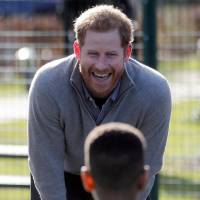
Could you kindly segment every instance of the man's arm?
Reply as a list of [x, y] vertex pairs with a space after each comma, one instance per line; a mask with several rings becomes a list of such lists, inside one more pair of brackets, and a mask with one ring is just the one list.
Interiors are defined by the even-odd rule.
[[41, 77], [36, 76], [33, 81], [30, 91], [29, 98], [29, 116], [28, 120], [29, 142], [29, 164], [32, 175], [36, 186], [40, 194], [42, 200], [66, 200], [66, 193], [64, 177], [64, 145], [65, 143], [64, 132], [61, 127], [60, 123], [59, 114], [59, 110], [55, 101], [54, 97], [52, 97], [49, 91], [48, 83], [42, 80]]
[[155, 95], [152, 96], [152, 101], [147, 103], [149, 103], [149, 108], [146, 112], [146, 114], [142, 123], [140, 127], [137, 127], [145, 134], [147, 141], [148, 147], [147, 145], [146, 160], [146, 164], [150, 165], [150, 173], [149, 175], [150, 179], [146, 189], [143, 193], [140, 194], [140, 198], [138, 199], [142, 200], [146, 199], [148, 195], [152, 188], [154, 182], [155, 176], [160, 170], [162, 166], [163, 158], [163, 156], [166, 144], [168, 133], [170, 119], [171, 113], [171, 95], [170, 90], [168, 84], [166, 80], [163, 80], [159, 85], [158, 90], [154, 91]]

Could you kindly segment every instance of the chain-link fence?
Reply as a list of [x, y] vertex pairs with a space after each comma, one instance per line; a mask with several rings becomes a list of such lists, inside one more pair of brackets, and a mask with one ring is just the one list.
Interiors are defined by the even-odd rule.
[[56, 5], [54, 1], [0, 1], [0, 200], [28, 200], [30, 196], [29, 186], [30, 182], [28, 165], [27, 160], [27, 98], [29, 86], [33, 76], [38, 67], [51, 60], [63, 57], [64, 41], [64, 32], [61, 18], [60, 18], [56, 12]]
[[160, 1], [157, 14], [158, 20], [158, 59], [159, 63], [158, 68], [168, 79], [171, 87], [173, 102], [173, 110], [167, 147], [165, 155], [164, 166], [160, 179], [160, 199], [163, 200], [168, 199], [193, 200], [200, 199], [200, 114], [200, 51], [199, 47], [200, 35], [200, 1]]
[[[159, 194], [159, 200], [195, 200], [200, 199], [200, 105], [200, 2], [196, 1], [163, 1], [159, 0], [157, 10], [157, 57], [158, 61], [157, 68], [162, 73], [168, 78], [172, 93], [173, 103], [173, 109], [167, 146], [164, 162], [164, 166], [160, 175]], [[63, 57], [66, 47], [72, 52], [71, 44], [65, 44], [65, 37], [74, 38], [70, 31], [65, 33], [62, 19], [51, 6], [51, 12], [47, 11], [47, 6], [44, 13], [40, 10], [39, 14], [28, 13], [22, 14], [18, 13], [13, 15], [2, 13], [2, 6], [0, 12], [0, 124], [0, 200], [22, 200], [29, 199], [29, 172], [27, 162], [27, 99], [28, 89], [33, 76], [38, 67], [51, 60]], [[141, 5], [138, 4], [138, 14], [134, 56], [141, 61], [143, 60], [142, 13]], [[53, 1], [43, 1], [47, 3]]]

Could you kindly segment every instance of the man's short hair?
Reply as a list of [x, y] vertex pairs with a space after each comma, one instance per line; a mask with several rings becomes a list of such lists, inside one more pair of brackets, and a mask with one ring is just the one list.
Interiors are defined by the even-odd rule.
[[121, 191], [130, 189], [134, 185], [138, 178], [144, 170], [144, 151], [146, 147], [146, 143], [144, 138], [141, 132], [137, 129], [127, 124], [114, 122], [99, 126], [93, 129], [90, 133], [86, 139], [85, 144], [85, 163], [94, 179], [97, 187], [111, 191], [115, 190]]
[[131, 20], [119, 9], [115, 8], [111, 5], [98, 5], [96, 6], [91, 8], [82, 13], [75, 21], [74, 25], [74, 29], [76, 36], [76, 38], [81, 46], [85, 45], [84, 44], [85, 37], [87, 30], [102, 32], [111, 31], [109, 30], [117, 29], [119, 32], [121, 40], [121, 43], [122, 47], [126, 47], [129, 43], [133, 41], [133, 24]]

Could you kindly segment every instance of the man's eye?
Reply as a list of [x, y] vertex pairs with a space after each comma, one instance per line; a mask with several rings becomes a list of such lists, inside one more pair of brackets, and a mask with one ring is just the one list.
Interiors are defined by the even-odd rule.
[[96, 56], [98, 54], [94, 52], [89, 52], [88, 54], [92, 56]]
[[116, 56], [116, 54], [114, 53], [110, 53], [108, 54], [107, 55], [107, 56], [112, 57]]

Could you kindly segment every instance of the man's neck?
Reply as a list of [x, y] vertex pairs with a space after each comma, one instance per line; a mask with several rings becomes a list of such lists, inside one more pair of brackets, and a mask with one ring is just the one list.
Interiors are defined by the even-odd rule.
[[96, 104], [100, 109], [100, 111], [102, 107], [105, 103], [107, 99], [108, 98], [93, 98]]

